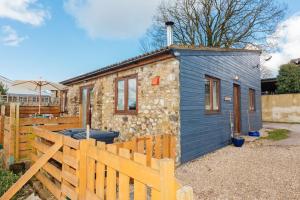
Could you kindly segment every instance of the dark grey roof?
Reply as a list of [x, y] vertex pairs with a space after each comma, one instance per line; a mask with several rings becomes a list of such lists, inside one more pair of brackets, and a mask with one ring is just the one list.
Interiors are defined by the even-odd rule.
[[265, 79], [261, 79], [261, 82], [264, 83], [273, 82], [277, 82], [277, 78], [267, 78]]
[[300, 65], [300, 58], [296, 58], [298, 59], [293, 59], [289, 62], [292, 63], [293, 63], [297, 65]]
[[70, 79], [65, 80], [59, 83], [67, 85], [73, 82], [76, 82], [88, 78], [99, 75], [106, 72], [120, 68], [127, 65], [153, 56], [160, 55], [166, 53], [168, 53], [172, 50], [168, 47], [164, 48], [154, 51], [141, 55], [125, 60], [121, 62], [110, 65], [107, 66], [91, 72], [80, 75]]
[[160, 55], [165, 54], [173, 54], [174, 50], [185, 50], [206, 51], [216, 51], [223, 52], [227, 51], [231, 52], [254, 52], [261, 53], [261, 51], [259, 50], [238, 49], [217, 48], [203, 47], [187, 46], [183, 46], [173, 45], [171, 46], [162, 48], [148, 53], [144, 54], [125, 60], [121, 62], [110, 65], [91, 72], [80, 75], [73, 78], [68, 79], [61, 82], [59, 83], [66, 85], [92, 78], [107, 72], [122, 68], [126, 66], [142, 60]]

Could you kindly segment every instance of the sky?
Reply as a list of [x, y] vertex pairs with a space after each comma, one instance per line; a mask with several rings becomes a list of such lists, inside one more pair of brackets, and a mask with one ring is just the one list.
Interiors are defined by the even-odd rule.
[[[161, 0], [109, 0], [53, 0], [49, 1], [35, 0], [0, 0], [0, 75], [14, 80], [27, 79], [44, 79], [52, 81], [61, 81], [123, 60], [141, 54], [139, 41], [150, 25], [155, 10]], [[269, 41], [278, 45], [278, 51], [271, 54], [272, 58], [266, 65], [275, 72], [280, 64], [288, 61], [292, 58], [300, 57], [300, 0], [279, 0], [288, 4], [287, 15], [274, 34], [270, 36]]]

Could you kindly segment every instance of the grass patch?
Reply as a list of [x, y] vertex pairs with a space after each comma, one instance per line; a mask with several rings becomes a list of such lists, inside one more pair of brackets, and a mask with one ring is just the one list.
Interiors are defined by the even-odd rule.
[[285, 139], [289, 137], [288, 134], [289, 136], [289, 130], [283, 129], [275, 129], [273, 130], [268, 132], [268, 136], [267, 137], [263, 137], [263, 139], [267, 139], [276, 141]]

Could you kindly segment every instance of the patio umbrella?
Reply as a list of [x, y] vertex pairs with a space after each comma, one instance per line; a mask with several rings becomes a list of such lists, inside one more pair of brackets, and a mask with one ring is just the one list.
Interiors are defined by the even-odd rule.
[[41, 104], [42, 90], [51, 90], [60, 91], [65, 89], [65, 86], [60, 84], [43, 80], [16, 80], [18, 81], [14, 81], [13, 86], [19, 85], [23, 85], [25, 87], [29, 89], [37, 90], [39, 94], [39, 115], [41, 112]]

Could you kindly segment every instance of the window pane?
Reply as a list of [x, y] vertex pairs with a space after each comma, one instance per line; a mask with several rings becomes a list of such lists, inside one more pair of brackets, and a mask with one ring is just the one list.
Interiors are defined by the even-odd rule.
[[118, 81], [118, 89], [117, 87], [118, 99], [117, 110], [124, 110], [125, 99], [124, 86], [124, 80], [120, 80], [122, 81]]
[[205, 109], [207, 110], [211, 110], [210, 97], [210, 81], [209, 79], [205, 79]]
[[128, 82], [128, 110], [136, 110], [136, 91], [137, 93], [136, 88], [136, 78], [132, 79], [129, 79]]
[[92, 108], [94, 105], [94, 88], [90, 88], [89, 90], [90, 94], [90, 99], [89, 97], [90, 102], [89, 102]]
[[88, 97], [87, 99], [88, 92], [87, 88], [83, 88], [82, 91], [81, 104], [82, 102], [82, 123], [83, 127], [86, 127], [87, 123], [87, 103]]
[[218, 82], [217, 80], [213, 80], [213, 110], [219, 110], [218, 100], [219, 96], [218, 91]]

